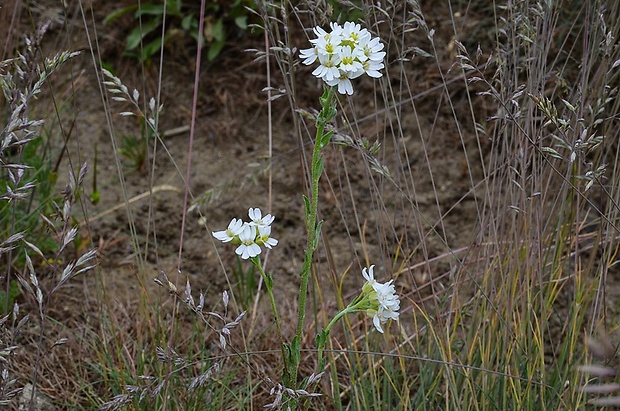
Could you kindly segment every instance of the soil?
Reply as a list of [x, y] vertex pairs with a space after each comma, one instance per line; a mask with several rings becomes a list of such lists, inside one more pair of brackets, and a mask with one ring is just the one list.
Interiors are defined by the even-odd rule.
[[[127, 104], [110, 102], [112, 134], [109, 130], [97, 80], [83, 32], [75, 30], [73, 48], [86, 50], [73, 61], [72, 73], [64, 70], [67, 82], [79, 72], [79, 87], [60, 109], [66, 128], [74, 120], [74, 136], [68, 148], [68, 158], [90, 165], [85, 190], [90, 194], [94, 176], [101, 198], [98, 204], [88, 204], [86, 228], [96, 244], [103, 242], [100, 267], [110, 290], [126, 289], [128, 269], [118, 269], [135, 263], [126, 209], [120, 206], [127, 197], [140, 247], [147, 262], [146, 271], [155, 276], [162, 270], [172, 277], [180, 266], [182, 283], [188, 275], [194, 289], [220, 291], [227, 287], [224, 274], [234, 263], [232, 248], [214, 241], [209, 232], [224, 229], [232, 217], [246, 217], [248, 207], [257, 207], [276, 216], [273, 235], [281, 242], [268, 256], [275, 278], [285, 278], [282, 294], [296, 293], [297, 277], [305, 243], [302, 194], [306, 191], [304, 164], [311, 150], [312, 124], [303, 123], [309, 130], [299, 142], [286, 96], [273, 102], [273, 155], [268, 159], [269, 123], [264, 91], [267, 81], [265, 65], [253, 62], [253, 55], [243, 50], [262, 47], [262, 37], [246, 38], [243, 44], [228, 46], [214, 63], [203, 62], [198, 90], [198, 107], [189, 181], [190, 194], [195, 200], [210, 196], [209, 204], [187, 214], [180, 265], [179, 250], [184, 204], [184, 180], [188, 157], [189, 131], [171, 134], [170, 130], [187, 130], [190, 124], [195, 58], [176, 55], [163, 61], [160, 127], [163, 137], [159, 145], [150, 144], [148, 158], [138, 170], [121, 157], [124, 191], [119, 179], [114, 148], [122, 145], [123, 136], [140, 136], [141, 124], [133, 117], [123, 117], [118, 114], [133, 108]], [[347, 134], [345, 116], [364, 119], [355, 125], [357, 133], [372, 142], [381, 142], [378, 161], [390, 171], [394, 184], [371, 170], [360, 149], [333, 145], [325, 151], [326, 170], [321, 187], [320, 219], [325, 220], [324, 232], [333, 260], [329, 269], [342, 274], [351, 264], [356, 272], [368, 262], [376, 264], [385, 277], [395, 269], [393, 240], [406, 236], [409, 242], [400, 253], [406, 256], [415, 251], [413, 260], [407, 257], [406, 266], [472, 243], [471, 233], [476, 217], [476, 194], [472, 187], [479, 175], [480, 148], [467, 121], [457, 124], [440, 88], [414, 99], [416, 111], [404, 107], [398, 121], [388, 108], [374, 106], [383, 100], [371, 81], [359, 81], [353, 99], [340, 98], [342, 117], [337, 118], [340, 133]], [[117, 43], [102, 45], [103, 58], [130, 89], [137, 87], [146, 98], [156, 95], [158, 60], [141, 72], [133, 60], [119, 56], [119, 33], [111, 33]], [[322, 86], [309, 73], [311, 69], [298, 67], [297, 78], [306, 78], [297, 89], [297, 109], [316, 110]], [[411, 79], [439, 77], [435, 66], [420, 63], [409, 66]], [[445, 213], [437, 230], [444, 239], [427, 232], [428, 226], [436, 224]], [[452, 98], [464, 114], [467, 95]], [[275, 89], [284, 88], [281, 77], [276, 73], [271, 80]], [[455, 84], [450, 92], [458, 95], [463, 84]], [[391, 137], [386, 131], [397, 128], [403, 132]], [[319, 254], [319, 261], [327, 261], [324, 248]], [[415, 206], [405, 205], [414, 193]], [[440, 70], [447, 72], [450, 67], [448, 60]], [[417, 248], [422, 239], [427, 249]], [[269, 174], [273, 187], [269, 197]], [[380, 233], [387, 226], [392, 233]], [[414, 92], [426, 90], [413, 86]], [[434, 268], [440, 272], [448, 266]]]

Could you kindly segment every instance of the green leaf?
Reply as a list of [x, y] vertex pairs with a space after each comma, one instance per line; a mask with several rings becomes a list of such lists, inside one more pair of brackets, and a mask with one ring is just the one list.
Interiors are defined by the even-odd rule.
[[325, 118], [327, 123], [328, 122], [330, 121], [336, 116], [337, 112], [336, 105], [334, 104], [332, 104], [326, 111]]
[[223, 22], [224, 21], [220, 18], [221, 19], [216, 20], [212, 27], [212, 34], [213, 38], [217, 41], [224, 41], [226, 36], [225, 37], [225, 32]]
[[135, 49], [139, 46], [141, 42], [148, 34], [152, 32], [161, 25], [161, 20], [157, 18], [146, 22], [142, 27], [137, 27], [131, 31], [127, 38], [126, 50], [130, 51]]
[[270, 272], [266, 275], [265, 284], [268, 291], [271, 291], [273, 287], [273, 278]]
[[304, 204], [305, 214], [307, 218], [310, 214], [310, 203], [308, 198], [306, 195], [302, 195], [303, 200]]
[[319, 238], [320, 240], [320, 235], [323, 224], [323, 220], [322, 220], [318, 222], [315, 233], [312, 243], [313, 250], [316, 250], [318, 246]]
[[139, 17], [143, 15], [148, 15], [163, 16], [164, 12], [164, 8], [163, 4], [152, 4], [148, 3], [146, 4], [142, 4], [140, 8], [135, 12], [135, 17]]
[[209, 48], [208, 52], [207, 57], [209, 61], [213, 61], [220, 53], [225, 43], [222, 39], [221, 41], [217, 41], [213, 43], [212, 44]]
[[197, 22], [193, 14], [191, 14], [184, 17], [181, 22], [181, 26], [183, 30], [188, 31], [193, 28], [195, 28]]
[[291, 342], [291, 358], [293, 361], [293, 363], [296, 367], [300, 362], [300, 343], [297, 335], [296, 335]]
[[103, 21], [104, 25], [106, 25], [118, 19], [123, 16], [133, 12], [137, 9], [137, 6], [128, 6], [130, 7], [125, 7], [117, 10], [107, 15]]
[[243, 16], [239, 16], [235, 18], [235, 23], [240, 29], [245, 30], [246, 30], [248, 26], [247, 22], [248, 18], [247, 14]]
[[322, 175], [324, 168], [324, 164], [323, 159], [322, 157], [318, 157], [315, 164], [314, 165], [316, 171], [316, 175], [320, 177]]
[[323, 133], [323, 135], [319, 137], [319, 148], [322, 149], [328, 145], [333, 135], [333, 131], [331, 129], [330, 131]]
[[321, 330], [319, 334], [316, 335], [315, 342], [317, 347], [323, 347], [326, 345], [328, 334], [330, 333], [325, 330]]
[[172, 15], [179, 16], [181, 15], [182, 1], [180, 0], [169, 0], [167, 1], [168, 9], [168, 14]]
[[320, 102], [322, 108], [325, 109], [327, 108], [331, 101], [330, 95], [330, 87], [326, 85], [324, 85], [324, 91], [321, 97], [319, 98]]
[[150, 59], [153, 55], [157, 54], [161, 49], [162, 45], [162, 41], [161, 37], [157, 37], [156, 39], [146, 44], [143, 49], [141, 55], [141, 59], [142, 61], [146, 61]]

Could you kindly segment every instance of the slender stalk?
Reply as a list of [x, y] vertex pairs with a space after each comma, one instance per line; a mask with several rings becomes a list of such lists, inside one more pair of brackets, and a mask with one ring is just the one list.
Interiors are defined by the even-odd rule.
[[317, 373], [323, 372], [325, 365], [325, 359], [323, 358], [323, 354], [326, 343], [327, 337], [329, 334], [332, 327], [343, 317], [348, 314], [356, 311], [356, 307], [352, 304], [347, 307], [341, 311], [332, 319], [323, 332], [322, 338], [319, 338], [319, 341], [317, 345], [318, 353], [318, 364]]
[[282, 346], [284, 346], [284, 341], [282, 333], [281, 328], [277, 307], [273, 293], [273, 289], [272, 278], [266, 274], [262, 266], [261, 261], [259, 256], [257, 256], [250, 259], [253, 264], [259, 271], [264, 282], [266, 286], [275, 320], [276, 327], [279, 339]]
[[[319, 189], [318, 185], [323, 169], [323, 163], [321, 155], [321, 151], [329, 141], [331, 133], [325, 133], [325, 125], [335, 116], [336, 112], [335, 105], [333, 104], [334, 94], [334, 89], [331, 87], [325, 87], [321, 102], [322, 108], [317, 118], [316, 123], [317, 131], [312, 155], [311, 174], [311, 195], [306, 204], [310, 206], [306, 209], [307, 240], [307, 244], [304, 257], [304, 261], [300, 273], [301, 281], [298, 299], [299, 303], [299, 308], [297, 328], [295, 337], [298, 343], [302, 342], [302, 337], [305, 317], [307, 293], [309, 276], [314, 252], [318, 243], [319, 225], [317, 222]], [[294, 362], [291, 372], [289, 384], [295, 388], [297, 384], [297, 377], [299, 352], [297, 352], [297, 356], [293, 356]], [[299, 344], [296, 349], [299, 350]]]

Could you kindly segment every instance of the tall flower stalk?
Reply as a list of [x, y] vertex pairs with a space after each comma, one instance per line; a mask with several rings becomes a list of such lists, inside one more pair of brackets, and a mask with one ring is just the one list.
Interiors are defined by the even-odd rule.
[[235, 253], [243, 259], [249, 259], [262, 275], [269, 296], [282, 349], [284, 366], [282, 378], [284, 387], [281, 393], [287, 392], [289, 404], [295, 404], [300, 394], [307, 394], [305, 388], [319, 379], [325, 367], [323, 353], [331, 328], [345, 315], [363, 311], [373, 318], [373, 324], [378, 331], [384, 333], [381, 325], [392, 319], [397, 319], [400, 304], [391, 280], [383, 285], [374, 279], [373, 266], [363, 269], [362, 273], [366, 281], [359, 296], [329, 322], [326, 328], [317, 335], [318, 361], [319, 365], [318, 372], [309, 377], [303, 383], [298, 383], [298, 373], [305, 320], [309, 278], [314, 254], [319, 242], [323, 221], [318, 221], [319, 181], [324, 169], [322, 150], [330, 143], [333, 132], [326, 127], [337, 116], [335, 93], [353, 95], [352, 80], [364, 74], [377, 78], [383, 75], [378, 71], [384, 68], [383, 60], [386, 53], [382, 51], [384, 45], [358, 24], [347, 22], [342, 26], [332, 22], [330, 33], [317, 26], [313, 31], [318, 38], [310, 40], [312, 47], [301, 51], [300, 55], [304, 64], [309, 65], [318, 61], [320, 65], [312, 73], [325, 82], [324, 91], [320, 99], [321, 110], [316, 118], [316, 134], [312, 153], [310, 191], [309, 197], [304, 195], [307, 241], [300, 273], [300, 286], [298, 298], [299, 311], [295, 335], [290, 343], [286, 343], [282, 332], [273, 290], [272, 276], [264, 271], [260, 257], [262, 247], [272, 248], [278, 244], [277, 240], [271, 237], [271, 224], [275, 219], [270, 215], [262, 216], [260, 209], [249, 208], [250, 222], [244, 222], [240, 219], [232, 218], [226, 230], [213, 232], [213, 236], [223, 242], [236, 245]]
[[332, 131], [325, 131], [325, 127], [335, 116], [337, 112], [334, 100], [334, 87], [325, 86], [323, 94], [320, 99], [322, 108], [316, 120], [316, 135], [312, 158], [311, 171], [311, 196], [309, 200], [305, 195], [304, 200], [306, 216], [307, 243], [300, 275], [301, 280], [298, 298], [299, 304], [298, 322], [295, 336], [289, 348], [291, 355], [288, 362], [290, 368], [287, 373], [289, 378], [288, 383], [295, 386], [297, 382], [297, 374], [300, 358], [300, 342], [302, 338], [305, 316], [308, 281], [314, 253], [317, 247], [323, 222], [317, 221], [319, 189], [319, 181], [324, 168], [324, 163], [321, 154], [322, 149], [330, 142]]
[[317, 61], [321, 64], [313, 71], [313, 75], [321, 79], [326, 83], [323, 94], [320, 98], [321, 110], [316, 119], [316, 135], [314, 143], [311, 167], [311, 198], [303, 197], [306, 210], [307, 242], [303, 265], [300, 272], [299, 311], [296, 334], [290, 346], [291, 356], [288, 362], [291, 368], [288, 374], [290, 378], [289, 384], [297, 386], [297, 374], [300, 358], [300, 342], [302, 338], [305, 316], [308, 280], [313, 259], [313, 254], [317, 247], [323, 222], [317, 220], [319, 189], [319, 181], [324, 169], [323, 159], [321, 153], [330, 141], [333, 133], [326, 130], [326, 126], [338, 114], [334, 97], [336, 89], [340, 94], [353, 95], [352, 80], [366, 73], [375, 78], [383, 75], [377, 70], [384, 69], [383, 60], [386, 53], [381, 51], [384, 47], [378, 38], [373, 38], [368, 30], [353, 22], [346, 22], [342, 27], [337, 23], [331, 23], [331, 32], [327, 32], [318, 26], [313, 31], [318, 38], [309, 40], [313, 47], [301, 51], [300, 55], [304, 64], [309, 65]]

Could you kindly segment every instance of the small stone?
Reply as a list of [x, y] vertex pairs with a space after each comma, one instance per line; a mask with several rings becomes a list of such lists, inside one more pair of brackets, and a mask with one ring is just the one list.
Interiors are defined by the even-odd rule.
[[[34, 388], [32, 384], [28, 383], [23, 388], [19, 402], [18, 411], [56, 411], [56, 408], [47, 397], [39, 392], [35, 392], [34, 399], [32, 396], [33, 390]], [[32, 404], [30, 403], [32, 398]]]

